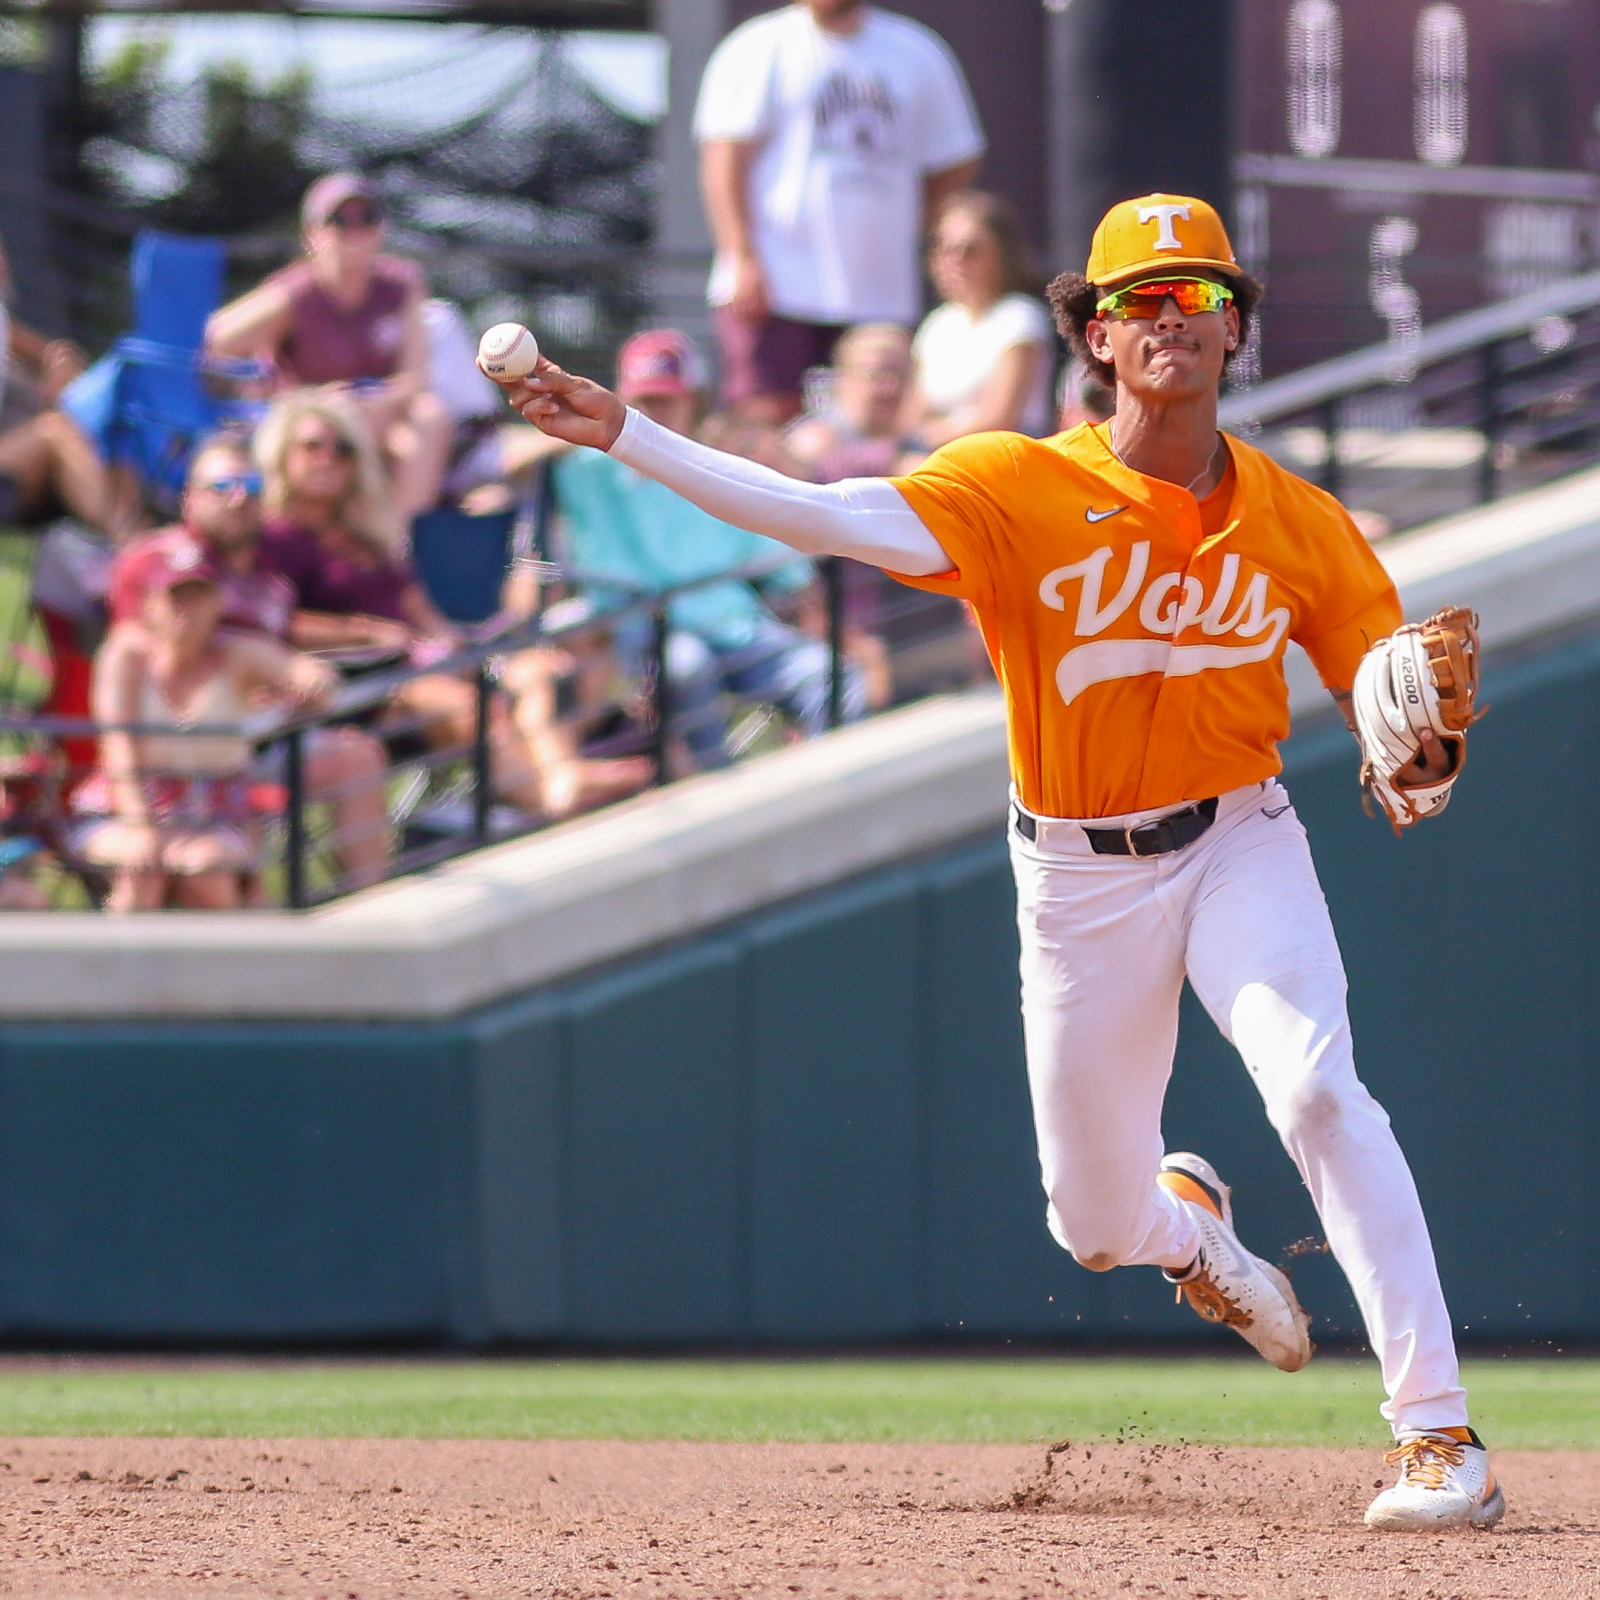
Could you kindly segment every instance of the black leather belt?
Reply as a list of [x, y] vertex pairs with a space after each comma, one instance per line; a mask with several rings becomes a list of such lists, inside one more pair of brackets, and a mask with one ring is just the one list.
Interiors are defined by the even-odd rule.
[[[1128, 828], [1083, 828], [1093, 851], [1098, 854], [1146, 857], [1175, 852], [1200, 838], [1214, 822], [1218, 807], [1218, 797], [1212, 797], [1156, 820]], [[1014, 824], [1019, 834], [1030, 842], [1037, 839], [1037, 819], [1014, 806]]]

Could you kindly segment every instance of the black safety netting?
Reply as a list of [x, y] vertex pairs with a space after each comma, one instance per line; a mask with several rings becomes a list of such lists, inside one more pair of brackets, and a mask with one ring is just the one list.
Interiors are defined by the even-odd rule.
[[163, 45], [134, 40], [87, 77], [75, 187], [82, 201], [57, 228], [68, 233], [73, 321], [91, 346], [99, 347], [127, 325], [127, 244], [138, 227], [223, 237], [229, 244], [229, 290], [239, 293], [297, 252], [299, 198], [318, 173], [357, 169], [376, 181], [386, 201], [391, 250], [421, 261], [436, 293], [461, 302], [474, 324], [513, 318], [528, 322], [559, 360], [600, 366], [643, 314], [651, 220], [653, 129], [607, 100], [575, 64], [563, 36], [524, 29], [410, 24], [437, 43], [403, 67], [341, 74], [332, 84], [300, 65], [272, 77], [246, 61], [220, 59], [185, 81], [174, 81]]

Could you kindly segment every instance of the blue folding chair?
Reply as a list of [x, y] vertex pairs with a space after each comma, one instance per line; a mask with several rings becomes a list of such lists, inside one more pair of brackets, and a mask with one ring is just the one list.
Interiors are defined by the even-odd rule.
[[412, 524], [412, 558], [419, 578], [437, 608], [451, 621], [469, 625], [486, 621], [500, 609], [502, 587], [509, 566], [515, 512], [473, 516], [452, 505], [442, 505], [415, 517]]
[[259, 419], [261, 406], [213, 394], [207, 380], [247, 380], [262, 375], [258, 363], [203, 357], [204, 324], [222, 299], [226, 248], [220, 239], [180, 237], [146, 230], [136, 238], [130, 265], [135, 328], [63, 392], [60, 406], [93, 440], [107, 463], [129, 466], [142, 480], [153, 502], [169, 513], [176, 510], [193, 446], [204, 435], [234, 420], [250, 426]]

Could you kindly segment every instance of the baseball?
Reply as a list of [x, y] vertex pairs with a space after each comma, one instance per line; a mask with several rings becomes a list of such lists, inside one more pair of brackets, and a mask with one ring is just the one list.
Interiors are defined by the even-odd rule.
[[533, 334], [521, 324], [509, 322], [492, 326], [481, 337], [478, 348], [477, 363], [486, 376], [499, 383], [510, 383], [525, 377], [533, 371], [539, 356], [538, 344]]

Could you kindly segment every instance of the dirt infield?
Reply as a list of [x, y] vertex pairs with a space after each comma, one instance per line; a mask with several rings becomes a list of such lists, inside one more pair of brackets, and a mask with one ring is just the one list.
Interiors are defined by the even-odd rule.
[[1600, 1595], [1600, 1454], [1506, 1453], [1497, 1459], [1512, 1511], [1494, 1534], [1369, 1536], [1358, 1518], [1381, 1473], [1375, 1453], [1122, 1445], [1057, 1448], [654, 1443], [25, 1439], [0, 1442], [0, 1594], [11, 1596], [281, 1596], [363, 1600], [392, 1596], [721, 1597], [1066, 1597], [1311, 1600], [1539, 1600]]

